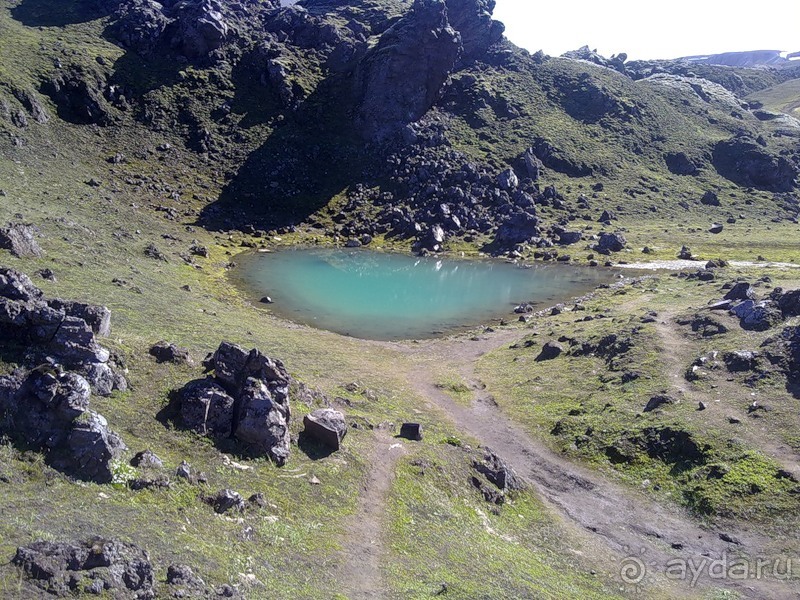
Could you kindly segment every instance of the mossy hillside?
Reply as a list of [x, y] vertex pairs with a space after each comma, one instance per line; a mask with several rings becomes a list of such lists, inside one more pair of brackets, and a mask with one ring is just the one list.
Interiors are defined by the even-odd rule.
[[[191, 215], [172, 220], [145, 207], [165, 201], [161, 186], [165, 180], [177, 189], [184, 181], [182, 210], [191, 211], [194, 191], [206, 194], [215, 181], [184, 172], [166, 179], [169, 167], [180, 162], [179, 151], [147, 154], [126, 167], [153, 181], [131, 187], [100, 160], [110, 148], [74, 158], [57, 153], [42, 164], [31, 146], [42, 143], [32, 132], [23, 148], [5, 148], [3, 187], [7, 192], [0, 219], [8, 220], [18, 213], [41, 226], [44, 258], [23, 260], [4, 255], [5, 263], [29, 273], [46, 266], [56, 272], [56, 282], [35, 279], [48, 294], [107, 304], [113, 312], [113, 332], [104, 342], [126, 359], [131, 390], [108, 399], [92, 398], [92, 404], [135, 452], [150, 447], [171, 470], [184, 458], [210, 478], [208, 486], [197, 488], [179, 482], [170, 490], [133, 492], [123, 488], [75, 484], [46, 466], [38, 453], [24, 455], [4, 445], [3, 472], [24, 474], [4, 495], [3, 554], [11, 556], [16, 546], [38, 539], [71, 539], [91, 532], [127, 539], [148, 549], [161, 577], [170, 562], [189, 562], [209, 583], [236, 583], [251, 597], [327, 597], [327, 590], [341, 589], [335, 574], [348, 516], [353, 514], [372, 441], [370, 432], [353, 428], [346, 439], [345, 451], [316, 462], [295, 447], [287, 468], [277, 469], [264, 461], [239, 457], [234, 446], [217, 448], [209, 441], [155, 419], [166, 406], [171, 392], [202, 373], [199, 368], [156, 365], [146, 350], [162, 337], [188, 347], [197, 362], [224, 338], [283, 359], [294, 376], [337, 399], [351, 421], [375, 423], [412, 419], [423, 423], [427, 436], [422, 451], [437, 454], [443, 439], [455, 440], [460, 434], [431, 413], [402, 380], [398, 357], [384, 344], [369, 344], [306, 328], [290, 327], [249, 303], [229, 282], [226, 267], [245, 242], [265, 243], [260, 237], [212, 234], [198, 228], [186, 231]], [[225, 486], [247, 495], [260, 491], [275, 506], [230, 520], [219, 516], [199, 500], [199, 493], [212, 493]], [[481, 558], [465, 550], [439, 563], [441, 571], [465, 569], [459, 585], [482, 590], [484, 585], [461, 561]], [[426, 567], [426, 553], [403, 557], [406, 570], [392, 577], [395, 590], [413, 589], [415, 574]], [[530, 552], [489, 535], [479, 543], [483, 554]], [[179, 256], [194, 239], [210, 248], [210, 257], [194, 259], [200, 268], [186, 264]], [[64, 124], [51, 139], [54, 147], [68, 139], [91, 140], [83, 129]], [[416, 545], [432, 548], [442, 540], [437, 529], [417, 531]], [[4, 593], [14, 598], [17, 574], [7, 569], [3, 575]], [[167, 262], [145, 257], [143, 248], [151, 242], [167, 255]], [[594, 583], [570, 583], [569, 576], [554, 575], [563, 589], [594, 588]], [[303, 414], [312, 407], [294, 403], [293, 432], [297, 434]], [[400, 484], [393, 496], [401, 502], [410, 493]], [[225, 462], [221, 449], [234, 461], [252, 469], [242, 470]], [[469, 474], [462, 464], [455, 481], [468, 483]], [[84, 184], [94, 176], [103, 181], [99, 189]], [[550, 560], [559, 565], [561, 550], [554, 548]], [[313, 475], [322, 482], [317, 486], [308, 483]]]
[[800, 116], [800, 79], [792, 79], [752, 93], [746, 97], [748, 100], [760, 103], [768, 110], [772, 111], [785, 113], [796, 118]]
[[[778, 376], [748, 386], [744, 375], [731, 383], [724, 367], [711, 372], [710, 379], [694, 384], [683, 379], [695, 358], [712, 351], [755, 350], [770, 333], [751, 333], [740, 329], [735, 319], [726, 322], [731, 332], [708, 339], [674, 323], [674, 318], [703, 306], [705, 302], [722, 296], [718, 283], [700, 285], [662, 276], [629, 288], [603, 294], [586, 306], [594, 321], [584, 321], [587, 312], [570, 312], [533, 321], [530, 348], [524, 344], [491, 352], [479, 362], [478, 375], [501, 407], [556, 449], [609, 472], [661, 498], [686, 505], [704, 517], [744, 517], [785, 529], [772, 520], [779, 514], [781, 523], [796, 511], [795, 483], [778, 475], [786, 457], [775, 453], [777, 446], [792, 443], [797, 401], [786, 389], [785, 379]], [[542, 344], [551, 339], [596, 340], [610, 334], [627, 336], [635, 329], [633, 348], [610, 363], [602, 357], [567, 354], [552, 361], [535, 362]], [[671, 459], [647, 453], [641, 435], [652, 428], [686, 432], [704, 456], [696, 461]], [[677, 340], [665, 341], [656, 328], [663, 325], [641, 322], [650, 310], [656, 312], [658, 321], [667, 320]], [[649, 413], [642, 412], [651, 397], [665, 392], [680, 401]], [[754, 399], [769, 403], [773, 411], [765, 419], [747, 413]], [[639, 378], [623, 383], [624, 373], [637, 373]], [[706, 410], [698, 411], [698, 397], [708, 405]], [[738, 424], [731, 423], [728, 417], [737, 417]], [[791, 283], [785, 272], [779, 275]], [[731, 272], [723, 281], [736, 276]]]
[[602, 574], [594, 574], [580, 557], [583, 542], [568, 537], [529, 490], [517, 493], [501, 507], [495, 508], [484, 501], [477, 490], [468, 485], [470, 453], [467, 449], [442, 442], [440, 446], [425, 446], [401, 460], [390, 500], [391, 562], [386, 566], [395, 598], [427, 598], [438, 593], [457, 598], [559, 598], [579, 596], [583, 598], [619, 598], [613, 583]]

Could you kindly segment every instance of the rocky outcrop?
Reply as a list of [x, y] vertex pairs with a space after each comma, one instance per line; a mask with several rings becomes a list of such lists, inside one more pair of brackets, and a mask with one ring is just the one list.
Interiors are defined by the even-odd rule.
[[229, 25], [222, 13], [223, 9], [220, 3], [215, 0], [202, 0], [198, 1], [187, 1], [177, 2], [172, 5], [174, 20], [167, 32], [170, 38], [170, 46], [179, 53], [189, 58], [199, 58], [207, 55], [212, 51], [221, 47], [229, 35]]
[[127, 385], [109, 351], [97, 344], [96, 335], [107, 335], [110, 331], [110, 311], [105, 307], [58, 299], [46, 299], [42, 291], [34, 285], [27, 276], [13, 269], [0, 268], [0, 333], [8, 339], [27, 344], [35, 357], [35, 363], [50, 362], [78, 372], [88, 379], [95, 392], [104, 396], [110, 395], [114, 389], [125, 390]]
[[139, 54], [146, 56], [154, 52], [160, 43], [170, 20], [163, 11], [163, 5], [153, 0], [129, 0], [120, 3], [115, 14], [115, 19], [109, 27], [108, 32], [111, 36], [120, 42], [122, 46]]
[[462, 60], [467, 60], [483, 53], [492, 45], [501, 40], [505, 29], [502, 23], [491, 18], [495, 7], [495, 0], [447, 0], [446, 4], [448, 20], [453, 28], [460, 33], [463, 47], [463, 53]]
[[113, 121], [113, 114], [104, 95], [108, 89], [108, 84], [103, 74], [96, 70], [77, 66], [73, 66], [59, 72], [47, 81], [42, 87], [43, 91], [51, 98], [58, 108], [58, 113], [61, 118], [72, 123], [107, 125]]
[[0, 227], [0, 248], [8, 250], [16, 257], [40, 257], [42, 254], [42, 250], [35, 238], [35, 229], [30, 225], [17, 223], [13, 223], [5, 227]]
[[784, 192], [793, 190], [796, 186], [796, 179], [800, 173], [797, 166], [784, 157], [773, 154], [753, 140], [747, 137], [736, 137], [730, 140], [718, 142], [713, 149], [713, 164], [720, 175], [741, 186], [750, 187], [776, 192]]
[[11, 562], [20, 569], [23, 578], [47, 594], [59, 597], [79, 595], [105, 595], [123, 600], [131, 599], [144, 600], [155, 598], [154, 581], [154, 570], [147, 552], [136, 545], [114, 540], [97, 537], [75, 542], [61, 542], [39, 541], [18, 548]]
[[289, 390], [292, 379], [281, 362], [265, 356], [255, 349], [247, 351], [236, 345], [223, 342], [212, 356], [203, 363], [206, 368], [214, 372], [213, 376], [190, 382], [179, 391], [179, 412], [182, 425], [202, 435], [217, 439], [234, 438], [245, 445], [254, 453], [267, 456], [280, 466], [288, 459], [290, 449], [289, 426], [290, 415]]
[[89, 409], [91, 389], [88, 382], [81, 375], [44, 365], [28, 373], [23, 372], [0, 378], [0, 427], [4, 432], [28, 446], [43, 450], [52, 465], [80, 479], [109, 484], [113, 478], [112, 463], [126, 448], [119, 436], [109, 429], [106, 419]]
[[596, 249], [599, 253], [606, 254], [613, 252], [620, 252], [627, 246], [627, 239], [620, 233], [602, 233], [596, 245]]
[[593, 63], [597, 65], [616, 70], [623, 74], [627, 73], [625, 63], [627, 60], [627, 54], [623, 53], [607, 58], [598, 53], [597, 50], [593, 50], [588, 46], [584, 46], [576, 50], [570, 51], [563, 53], [561, 57], [576, 60], [581, 60]]
[[373, 140], [385, 139], [407, 124], [415, 121], [424, 115], [438, 97], [443, 84], [454, 67], [462, 51], [461, 35], [448, 23], [445, 0], [416, 0], [409, 13], [382, 35], [377, 45], [368, 52], [361, 61], [356, 72], [357, 126], [364, 136]]

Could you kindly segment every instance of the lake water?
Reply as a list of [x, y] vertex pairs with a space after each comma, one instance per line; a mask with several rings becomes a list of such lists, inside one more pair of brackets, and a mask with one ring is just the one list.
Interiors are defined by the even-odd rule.
[[245, 254], [238, 257], [234, 280], [256, 300], [268, 295], [273, 301], [269, 308], [275, 314], [293, 321], [355, 337], [378, 340], [418, 339], [432, 337], [487, 323], [493, 318], [513, 316], [513, 308], [520, 303], [529, 302], [540, 308], [581, 295], [613, 279], [614, 273], [608, 270], [559, 264], [537, 265], [527, 269], [495, 260], [460, 260], [376, 252], [363, 249], [288, 249], [274, 252]]

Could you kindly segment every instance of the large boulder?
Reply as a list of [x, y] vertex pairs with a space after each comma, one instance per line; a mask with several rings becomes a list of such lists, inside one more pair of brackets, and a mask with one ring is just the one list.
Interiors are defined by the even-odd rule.
[[496, 232], [494, 240], [496, 244], [502, 247], [510, 247], [522, 243], [528, 242], [540, 236], [541, 232], [539, 227], [540, 221], [533, 208], [528, 210], [517, 208], [504, 217]]
[[355, 76], [357, 105], [356, 124], [365, 137], [372, 140], [383, 140], [423, 116], [438, 98], [442, 87], [462, 52], [461, 36], [448, 22], [445, 0], [415, 0], [411, 10], [381, 36], [377, 44], [367, 52], [358, 65]]
[[620, 252], [627, 246], [627, 239], [620, 233], [610, 233], [606, 232], [601, 234], [597, 243], [596, 248], [597, 251], [603, 254], [608, 254], [614, 252]]
[[288, 385], [270, 385], [268, 381], [251, 377], [246, 381], [239, 398], [239, 418], [235, 430], [235, 435], [238, 440], [247, 444], [258, 452], [268, 455], [275, 463], [281, 465], [285, 463], [290, 453], [290, 437], [288, 425], [290, 416], [288, 398]]
[[154, 585], [154, 571], [147, 552], [135, 545], [113, 540], [96, 537], [76, 542], [61, 542], [39, 541], [18, 548], [11, 562], [20, 569], [23, 578], [47, 594], [55, 596], [90, 595], [105, 595], [123, 600], [132, 599], [142, 600], [155, 598]]
[[15, 256], [20, 257], [41, 257], [42, 251], [34, 235], [35, 232], [33, 226], [16, 223], [4, 227], [0, 227], [0, 248], [8, 250]]
[[13, 269], [0, 268], [0, 337], [26, 344], [36, 358], [35, 364], [47, 360], [80, 373], [88, 379], [96, 393], [107, 397], [114, 389], [125, 390], [128, 384], [117, 368], [110, 352], [97, 343], [96, 336], [107, 336], [110, 332], [111, 312], [105, 307], [55, 298], [48, 300], [26, 275]]
[[326, 408], [313, 411], [304, 417], [304, 434], [313, 439], [335, 450], [339, 450], [341, 443], [347, 432], [347, 426], [344, 415], [340, 412], [333, 409]]
[[173, 5], [173, 14], [174, 20], [167, 32], [170, 37], [170, 43], [171, 47], [186, 57], [193, 59], [200, 58], [221, 47], [228, 37], [230, 27], [223, 14], [223, 7], [215, 0], [202, 0], [200, 1], [187, 1], [179, 2]]
[[80, 375], [73, 372], [64, 372], [45, 364], [24, 375], [0, 378], [0, 411], [5, 415], [0, 424], [7, 426], [5, 432], [25, 445], [43, 450], [52, 465], [81, 479], [105, 484], [113, 480], [112, 463], [126, 448], [119, 436], [109, 429], [107, 421], [100, 415], [88, 409], [91, 391], [89, 383]]
[[204, 379], [190, 382], [181, 391], [180, 413], [182, 424], [187, 428], [201, 435], [205, 435], [216, 438], [225, 438], [231, 435], [233, 428], [233, 414], [235, 401], [220, 384], [211, 379]]
[[213, 372], [213, 376], [190, 382], [179, 393], [179, 412], [182, 426], [215, 439], [235, 438], [255, 454], [267, 456], [279, 465], [285, 464], [290, 452], [289, 423], [290, 419], [289, 390], [293, 380], [279, 360], [274, 360], [255, 349], [248, 351], [234, 344], [223, 341], [213, 355], [203, 362], [206, 369]]
[[171, 20], [163, 13], [163, 5], [153, 0], [129, 0], [120, 3], [113, 22], [109, 27], [108, 31], [110, 35], [120, 42], [123, 47], [145, 56], [152, 54], [162, 41], [162, 37]]

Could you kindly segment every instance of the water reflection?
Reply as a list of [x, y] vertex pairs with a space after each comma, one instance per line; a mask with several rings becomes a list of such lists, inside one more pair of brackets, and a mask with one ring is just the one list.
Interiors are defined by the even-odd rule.
[[334, 331], [372, 339], [392, 339], [430, 337], [434, 331], [447, 331], [467, 325], [477, 325], [499, 316], [508, 316], [514, 305], [525, 302], [536, 304], [579, 295], [613, 278], [612, 271], [559, 265], [536, 265], [531, 268], [520, 268], [515, 265], [487, 260], [458, 260], [435, 257], [423, 258], [358, 250], [318, 249], [314, 248], [239, 256], [238, 283], [259, 298], [268, 294], [275, 302], [269, 309], [284, 317]]

